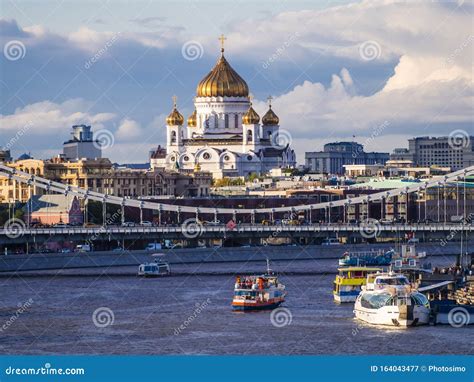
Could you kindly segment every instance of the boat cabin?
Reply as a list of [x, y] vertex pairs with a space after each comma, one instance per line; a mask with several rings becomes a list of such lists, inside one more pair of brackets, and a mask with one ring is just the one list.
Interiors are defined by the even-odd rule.
[[366, 290], [380, 290], [386, 288], [387, 286], [391, 286], [397, 288], [397, 287], [410, 286], [410, 283], [406, 276], [400, 274], [387, 273], [383, 274], [369, 274], [367, 277]]
[[368, 273], [372, 273], [381, 272], [382, 270], [381, 268], [377, 268], [373, 267], [374, 268], [366, 267], [347, 267], [343, 268], [338, 268], [338, 276], [339, 276], [343, 278], [352, 278], [356, 279], [361, 278], [366, 278]]

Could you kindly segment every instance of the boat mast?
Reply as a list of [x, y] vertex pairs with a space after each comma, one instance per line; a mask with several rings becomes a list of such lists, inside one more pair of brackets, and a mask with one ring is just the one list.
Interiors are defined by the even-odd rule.
[[270, 275], [272, 274], [272, 271], [270, 267], [270, 262], [269, 258], [266, 258], [267, 270], [267, 274]]

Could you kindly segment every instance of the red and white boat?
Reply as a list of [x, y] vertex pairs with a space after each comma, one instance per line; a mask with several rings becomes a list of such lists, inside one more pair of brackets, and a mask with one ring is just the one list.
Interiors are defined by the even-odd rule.
[[259, 276], [238, 276], [236, 279], [232, 304], [233, 309], [243, 311], [258, 310], [273, 309], [277, 307], [285, 301], [285, 297], [287, 293], [285, 290], [285, 286], [279, 282], [278, 277], [270, 270], [268, 259], [267, 261], [267, 273]]

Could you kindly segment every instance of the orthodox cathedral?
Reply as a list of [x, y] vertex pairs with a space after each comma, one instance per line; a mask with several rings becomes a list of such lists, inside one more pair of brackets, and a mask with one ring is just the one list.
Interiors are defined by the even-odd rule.
[[269, 104], [267, 113], [261, 118], [252, 107], [248, 85], [230, 65], [224, 55], [224, 39], [221, 35], [221, 54], [214, 68], [199, 82], [194, 104], [195, 108], [184, 127], [184, 118], [177, 108], [176, 97], [173, 97], [174, 108], [166, 119], [167, 139], [166, 150], [160, 148], [151, 155], [151, 167], [159, 167], [171, 170], [179, 169], [211, 172], [214, 178], [247, 176], [252, 173], [263, 174], [275, 169], [290, 168], [296, 165], [295, 153], [288, 144], [282, 145], [279, 139], [279, 119], [271, 107], [271, 97], [269, 97]]

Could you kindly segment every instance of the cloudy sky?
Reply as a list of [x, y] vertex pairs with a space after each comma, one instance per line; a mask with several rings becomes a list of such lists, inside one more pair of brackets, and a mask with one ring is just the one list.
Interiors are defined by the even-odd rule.
[[177, 94], [180, 111], [186, 116], [190, 115], [197, 82], [212, 68], [219, 54], [219, 34], [226, 34], [226, 57], [251, 87], [257, 112], [264, 115], [268, 94], [274, 97], [273, 108], [280, 118], [281, 127], [290, 133], [300, 163], [304, 162], [304, 151], [320, 150], [326, 142], [357, 139], [369, 151], [390, 151], [395, 147], [404, 147], [408, 138], [418, 135], [448, 135], [452, 130], [460, 129], [473, 133], [473, 76], [474, 30], [472, 20], [474, 7], [471, 1], [361, 1], [297, 1], [293, 0], [253, 1], [234, 0], [230, 1], [120, 1], [99, 0], [34, 1], [3, 0], [0, 24], [0, 40], [3, 51], [0, 58], [1, 79], [0, 146], [11, 148], [14, 158], [26, 151], [39, 158], [48, 158], [60, 152], [62, 142], [69, 138], [71, 124], [90, 123], [96, 131], [105, 129], [113, 133], [114, 145], [103, 154], [118, 162], [146, 162], [150, 149], [165, 142], [164, 120], [172, 105], [171, 96]]

